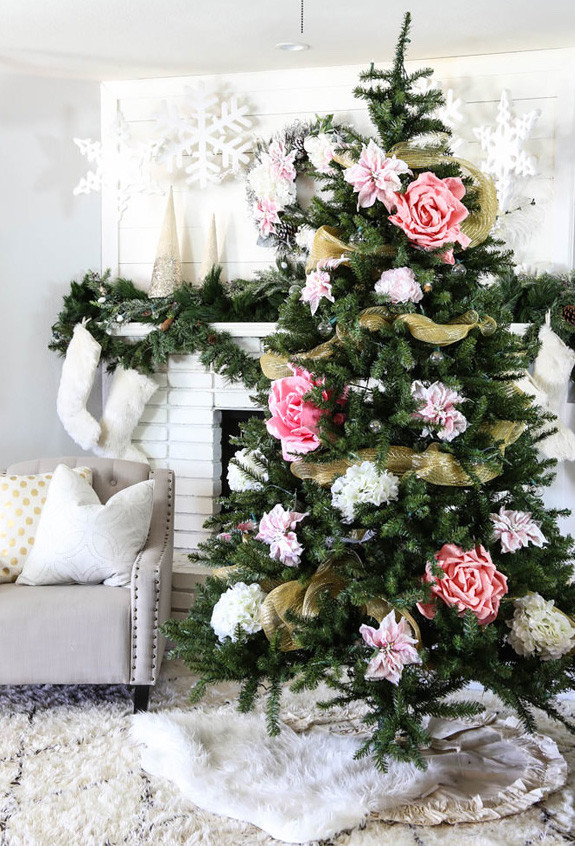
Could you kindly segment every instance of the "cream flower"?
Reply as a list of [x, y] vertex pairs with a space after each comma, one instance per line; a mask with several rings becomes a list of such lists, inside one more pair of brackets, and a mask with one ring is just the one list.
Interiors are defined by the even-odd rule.
[[398, 477], [387, 471], [380, 472], [372, 462], [365, 461], [358, 465], [353, 465], [349, 467], [344, 476], [339, 477], [331, 486], [332, 500], [332, 505], [340, 510], [343, 515], [342, 519], [344, 523], [352, 523], [354, 519], [354, 511], [357, 504], [368, 503], [379, 505], [398, 499]]
[[303, 144], [311, 163], [316, 170], [321, 173], [331, 173], [333, 169], [331, 168], [330, 164], [333, 158], [335, 151], [332, 137], [326, 133], [321, 133], [317, 135], [310, 135], [305, 138]]
[[227, 475], [228, 484], [230, 489], [235, 492], [241, 492], [249, 490], [259, 491], [264, 489], [264, 484], [254, 479], [241, 468], [244, 467], [261, 478], [263, 482], [267, 482], [269, 477], [267, 471], [263, 470], [259, 462], [263, 457], [262, 453], [258, 450], [251, 451], [244, 448], [236, 452], [228, 466]]
[[520, 656], [538, 654], [542, 660], [558, 659], [575, 648], [575, 628], [569, 619], [555, 607], [553, 600], [546, 601], [539, 593], [531, 593], [514, 601], [515, 609], [513, 619], [508, 624], [511, 630], [508, 636], [509, 643]]
[[210, 625], [221, 642], [229, 637], [233, 642], [237, 641], [237, 628], [248, 634], [256, 633], [262, 629], [261, 620], [261, 605], [266, 595], [257, 583], [247, 585], [242, 582], [238, 582], [223, 593], [213, 609]]

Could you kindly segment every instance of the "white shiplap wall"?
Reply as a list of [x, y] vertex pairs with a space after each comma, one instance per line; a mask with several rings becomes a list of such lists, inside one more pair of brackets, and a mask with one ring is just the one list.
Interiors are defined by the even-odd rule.
[[[482, 153], [471, 129], [475, 126], [494, 123], [501, 91], [506, 88], [512, 96], [517, 114], [537, 108], [542, 112], [527, 149], [539, 159], [539, 175], [528, 182], [527, 191], [538, 203], [533, 229], [526, 243], [518, 252], [518, 260], [533, 267], [563, 269], [573, 266], [573, 175], [575, 71], [575, 49], [434, 60], [430, 63], [444, 90], [450, 88], [463, 100], [465, 121], [457, 131], [466, 140], [458, 154], [479, 164]], [[265, 138], [295, 120], [313, 119], [314, 115], [333, 113], [338, 120], [351, 123], [367, 135], [373, 131], [363, 102], [354, 99], [352, 92], [362, 65], [330, 68], [109, 83], [103, 85], [102, 134], [105, 145], [109, 125], [119, 109], [128, 122], [134, 139], [144, 140], [154, 134], [154, 116], [163, 100], [183, 106], [184, 89], [204, 82], [209, 90], [233, 92], [249, 105], [256, 135]], [[159, 180], [167, 187], [172, 180], [185, 280], [196, 281], [212, 212], [216, 215], [219, 247], [226, 278], [248, 277], [256, 270], [268, 267], [274, 260], [273, 251], [256, 246], [257, 234], [248, 211], [243, 183], [239, 178], [204, 190], [186, 185], [181, 176], [172, 177], [158, 169]], [[110, 191], [103, 191], [103, 266], [128, 277], [144, 289], [148, 287], [165, 205], [165, 196], [135, 196], [118, 224]]]

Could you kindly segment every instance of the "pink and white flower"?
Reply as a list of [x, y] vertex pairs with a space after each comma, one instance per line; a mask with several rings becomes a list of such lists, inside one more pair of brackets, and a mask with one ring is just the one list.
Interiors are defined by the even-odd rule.
[[413, 381], [411, 388], [412, 397], [419, 403], [419, 409], [412, 414], [414, 418], [424, 420], [433, 425], [423, 429], [422, 434], [426, 435], [435, 434], [439, 440], [450, 442], [467, 429], [467, 421], [463, 414], [455, 408], [455, 404], [464, 402], [465, 398], [452, 389], [447, 387], [442, 382], [437, 382], [427, 385], [419, 381]]
[[496, 539], [500, 540], [503, 553], [514, 553], [518, 550], [530, 544], [540, 547], [546, 544], [547, 540], [541, 531], [540, 524], [532, 519], [531, 513], [527, 512], [507, 510], [502, 506], [498, 513], [492, 513], [490, 517], [494, 525], [494, 535]]
[[267, 543], [270, 547], [270, 558], [279, 560], [284, 565], [294, 567], [300, 563], [300, 557], [303, 550], [303, 546], [299, 542], [294, 531], [296, 525], [306, 517], [308, 513], [301, 513], [284, 510], [281, 504], [276, 504], [270, 512], [263, 515], [259, 524], [259, 532], [255, 539]]
[[386, 157], [386, 153], [371, 140], [366, 148], [364, 145], [358, 162], [346, 170], [344, 174], [345, 181], [352, 185], [354, 189], [358, 194], [358, 208], [365, 208], [373, 206], [376, 200], [383, 202], [388, 211], [395, 210], [397, 194], [401, 187], [400, 175], [412, 172], [404, 161], [393, 156], [390, 158]]
[[323, 297], [333, 303], [335, 301], [332, 292], [332, 287], [329, 273], [322, 270], [316, 270], [307, 275], [305, 285], [302, 290], [300, 300], [309, 303], [312, 316], [316, 313], [320, 301]]
[[331, 173], [333, 170], [330, 165], [335, 153], [333, 137], [326, 133], [320, 133], [317, 135], [310, 135], [305, 138], [303, 144], [311, 163], [316, 170], [321, 173]]
[[403, 617], [398, 624], [395, 619], [395, 613], [393, 609], [381, 622], [378, 629], [365, 625], [360, 626], [360, 632], [365, 643], [378, 650], [370, 661], [365, 674], [366, 680], [380, 680], [385, 679], [397, 686], [404, 666], [410, 664], [421, 664], [422, 662], [416, 648], [417, 640], [412, 636], [413, 632], [407, 621]]
[[294, 161], [296, 154], [295, 150], [287, 154], [285, 146], [282, 142], [276, 140], [271, 143], [268, 149], [268, 154], [271, 160], [272, 171], [275, 177], [292, 183], [296, 177], [296, 171]]
[[375, 284], [374, 290], [378, 294], [388, 296], [392, 304], [406, 303], [410, 302], [417, 303], [423, 299], [423, 290], [418, 282], [412, 269], [408, 267], [398, 267], [383, 272], [380, 278]]
[[260, 232], [263, 237], [268, 237], [271, 233], [275, 232], [275, 224], [280, 223], [278, 212], [282, 209], [274, 199], [259, 199], [254, 206], [254, 213]]

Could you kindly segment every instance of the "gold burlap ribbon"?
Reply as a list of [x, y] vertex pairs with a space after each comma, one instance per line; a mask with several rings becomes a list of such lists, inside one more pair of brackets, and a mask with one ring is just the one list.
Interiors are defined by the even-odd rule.
[[[473, 478], [465, 471], [459, 462], [452, 454], [441, 451], [438, 444], [432, 444], [422, 453], [417, 453], [409, 447], [391, 446], [386, 456], [385, 469], [399, 477], [409, 472], [414, 472], [417, 477], [433, 485], [465, 487], [474, 484], [476, 480], [485, 483], [500, 475], [502, 468], [489, 467], [478, 463], [473, 468]], [[359, 450], [355, 459], [343, 459], [323, 464], [292, 462], [291, 471], [298, 479], [311, 480], [323, 487], [329, 487], [335, 478], [344, 474], [350, 466], [366, 461], [376, 461], [377, 450], [373, 449]], [[502, 457], [507, 447], [516, 441], [524, 430], [525, 424], [509, 421], [500, 421], [484, 428], [499, 444]]]
[[[491, 317], [480, 318], [476, 311], [471, 310], [445, 324], [438, 324], [423, 315], [413, 313], [396, 315], [386, 306], [378, 306], [365, 309], [359, 314], [358, 325], [373, 332], [392, 326], [394, 322], [404, 323], [413, 337], [417, 340], [437, 346], [447, 346], [466, 338], [470, 331], [477, 328], [484, 335], [491, 335], [497, 330], [497, 322]], [[316, 360], [332, 357], [335, 347], [343, 342], [350, 335], [347, 330], [337, 325], [334, 336], [328, 341], [307, 352], [298, 354], [293, 359]], [[288, 367], [288, 358], [271, 353], [265, 353], [260, 359], [260, 365], [265, 376], [271, 379], [278, 379], [293, 375], [293, 371]]]
[[[262, 626], [267, 638], [271, 641], [279, 636], [279, 648], [283, 651], [292, 651], [300, 648], [293, 636], [295, 625], [289, 618], [290, 614], [310, 618], [318, 614], [318, 601], [320, 594], [327, 591], [334, 599], [345, 588], [346, 582], [336, 571], [335, 565], [343, 563], [347, 557], [352, 563], [362, 563], [355, 552], [347, 552], [336, 556], [331, 556], [322, 564], [311, 578], [308, 586], [304, 587], [296, 580], [283, 583], [270, 591], [262, 604], [261, 617]], [[363, 606], [363, 612], [379, 622], [392, 610], [392, 606], [382, 597], [374, 597]], [[420, 631], [413, 617], [406, 611], [395, 608], [396, 617], [404, 617], [412, 627], [416, 639], [420, 644]]]
[[[339, 238], [337, 229], [329, 226], [321, 226], [315, 233], [310, 253], [306, 265], [306, 273], [309, 273], [318, 267], [319, 262], [323, 262], [331, 259], [345, 259], [340, 263], [349, 265], [350, 254], [358, 251], [358, 247], [352, 244], [345, 242]], [[393, 256], [396, 254], [396, 250], [393, 246], [383, 245], [377, 249], [377, 253], [382, 255]]]

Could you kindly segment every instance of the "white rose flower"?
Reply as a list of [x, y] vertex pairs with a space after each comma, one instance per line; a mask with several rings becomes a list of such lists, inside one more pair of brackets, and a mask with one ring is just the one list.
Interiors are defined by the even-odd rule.
[[255, 480], [245, 472], [240, 465], [242, 465], [257, 475], [266, 483], [269, 477], [267, 471], [263, 470], [258, 462], [263, 459], [262, 453], [258, 450], [251, 451], [244, 448], [236, 452], [228, 466], [227, 475], [228, 484], [230, 489], [235, 492], [241, 492], [249, 490], [259, 491], [263, 489], [264, 485], [260, 482]]
[[547, 601], [539, 593], [531, 593], [514, 601], [515, 610], [513, 620], [507, 624], [511, 630], [508, 636], [509, 643], [520, 656], [528, 656], [537, 653], [542, 660], [557, 659], [571, 651], [575, 646], [575, 628], [567, 617], [555, 607], [553, 600]]
[[247, 585], [241, 581], [223, 593], [218, 601], [214, 606], [210, 624], [221, 643], [228, 636], [234, 643], [237, 639], [237, 627], [239, 626], [242, 631], [249, 634], [256, 633], [262, 629], [261, 620], [261, 605], [266, 595], [257, 583]]
[[276, 204], [282, 208], [294, 200], [296, 193], [296, 188], [295, 183], [277, 176], [274, 172], [271, 158], [267, 154], [263, 154], [261, 163], [252, 169], [248, 177], [248, 181], [255, 194], [258, 199], [274, 200]]
[[332, 504], [342, 512], [343, 523], [351, 523], [354, 519], [354, 511], [356, 504], [367, 503], [378, 505], [398, 499], [398, 477], [387, 471], [380, 472], [372, 462], [365, 461], [358, 465], [353, 465], [347, 470], [345, 475], [336, 479], [331, 488], [332, 496]]
[[309, 159], [314, 168], [321, 173], [329, 173], [333, 171], [330, 165], [334, 155], [333, 137], [326, 133], [321, 133], [317, 135], [310, 135], [305, 138], [303, 144], [304, 148], [308, 154]]

